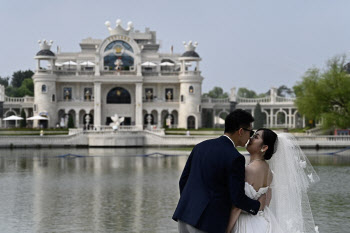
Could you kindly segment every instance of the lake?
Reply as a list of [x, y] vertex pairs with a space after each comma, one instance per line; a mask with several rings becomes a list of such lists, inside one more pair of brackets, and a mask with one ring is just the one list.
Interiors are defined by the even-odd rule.
[[[64, 148], [60, 149], [0, 149], [0, 183], [1, 187], [0, 198], [2, 205], [0, 212], [0, 232], [12, 233], [37, 232], [147, 232], [152, 233], [177, 232], [177, 225], [171, 218], [179, 197], [178, 184], [179, 177], [186, 162], [189, 151], [139, 148], [119, 149], [115, 148], [111, 149], [90, 148], [80, 149]], [[336, 155], [328, 155], [324, 153], [337, 151], [333, 149], [320, 151], [304, 150], [322, 180], [311, 188], [309, 194], [315, 221], [321, 232], [343, 233], [348, 231], [350, 227], [350, 150], [342, 152]], [[143, 155], [160, 152], [172, 155], [167, 157], [147, 157]]]

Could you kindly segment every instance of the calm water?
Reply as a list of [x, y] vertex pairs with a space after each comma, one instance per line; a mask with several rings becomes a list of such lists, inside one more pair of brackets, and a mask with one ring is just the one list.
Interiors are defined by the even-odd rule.
[[[21, 149], [9, 150], [1, 149], [0, 154], [0, 201], [1, 205], [0, 214], [0, 232], [12, 233], [23, 232], [167, 232], [177, 232], [177, 224], [170, 219], [179, 198], [178, 189], [178, 179], [186, 161], [188, 152], [179, 152], [169, 151], [164, 153], [182, 155], [162, 158], [141, 157], [136, 155], [148, 154], [160, 150], [154, 149], [44, 149], [39, 150], [29, 149]], [[316, 224], [320, 226], [320, 232], [327, 232], [338, 233], [349, 232], [350, 212], [350, 151], [344, 152], [337, 156], [322, 155], [325, 151], [306, 151], [322, 181], [310, 189], [310, 199]], [[68, 153], [87, 156], [88, 157], [56, 157]]]

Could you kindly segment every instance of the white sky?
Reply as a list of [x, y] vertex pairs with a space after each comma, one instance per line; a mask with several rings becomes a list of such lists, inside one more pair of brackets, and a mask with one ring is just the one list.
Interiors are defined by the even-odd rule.
[[284, 85], [291, 87], [296, 84], [307, 69], [315, 66], [323, 69], [327, 60], [337, 55], [347, 54], [350, 49], [350, 0], [218, 0], [214, 1], [204, 0], [200, 1], [180, 0], [126, 0], [122, 1], [116, 0], [64, 0], [60, 1], [28, 0], [17, 1], [11, 0], [0, 0], [0, 76], [11, 76], [14, 71], [29, 69], [34, 70], [35, 62], [33, 58], [40, 49], [37, 43], [39, 39], [55, 40], [51, 51], [55, 52], [58, 44], [64, 52], [78, 52], [81, 40], [88, 37], [103, 39], [109, 35], [104, 23], [108, 19], [114, 26], [116, 19], [120, 18], [125, 28], [128, 21], [132, 21], [136, 30], [144, 31], [145, 27], [157, 32], [157, 38], [162, 44], [161, 52], [169, 52], [172, 44], [176, 53], [184, 53], [183, 41], [198, 41], [197, 51], [203, 59], [200, 66], [204, 78], [203, 93], [218, 85], [228, 92], [232, 86], [249, 88], [259, 93], [268, 91], [270, 87]]

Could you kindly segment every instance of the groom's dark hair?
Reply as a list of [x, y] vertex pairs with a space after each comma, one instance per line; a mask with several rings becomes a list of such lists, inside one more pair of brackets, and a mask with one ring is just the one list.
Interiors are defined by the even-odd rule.
[[254, 120], [253, 116], [248, 112], [241, 109], [237, 109], [233, 111], [228, 115], [227, 116], [225, 120], [225, 133], [233, 133], [241, 128], [248, 128], [250, 125]]

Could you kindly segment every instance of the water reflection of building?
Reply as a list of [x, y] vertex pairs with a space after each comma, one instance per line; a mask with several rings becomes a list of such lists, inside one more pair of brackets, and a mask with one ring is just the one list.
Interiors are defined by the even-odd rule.
[[[41, 50], [35, 55], [36, 69], [33, 77], [35, 88], [35, 97], [11, 98], [5, 96], [3, 87], [0, 87], [0, 106], [0, 110], [4, 109], [4, 117], [12, 115], [19, 115], [22, 108], [28, 116], [37, 115], [48, 116], [48, 121], [34, 121], [34, 126], [41, 125], [45, 127], [67, 126], [69, 115], [73, 120], [75, 127], [102, 128], [112, 122], [110, 118], [116, 114], [126, 119], [123, 123], [137, 129], [141, 129], [146, 126], [150, 129], [167, 126], [182, 128], [217, 127], [222, 126], [222, 119], [235, 107], [240, 107], [252, 112], [257, 102], [261, 103], [263, 111], [266, 116], [266, 125], [270, 127], [295, 127], [302, 125], [292, 99], [286, 99], [275, 95], [261, 99], [247, 99], [235, 97], [235, 92], [231, 93], [231, 97], [226, 99], [215, 99], [201, 98], [202, 78], [199, 66], [201, 58], [196, 51], [197, 43], [186, 42], [184, 54], [174, 54], [172, 47], [170, 53], [161, 53], [156, 38], [156, 32], [146, 28], [145, 33], [134, 29], [133, 25], [130, 21], [125, 30], [119, 19], [115, 28], [111, 27], [110, 22], [105, 22], [110, 35], [103, 40], [88, 38], [82, 40], [80, 44], [81, 52], [62, 52], [58, 46], [56, 54], [51, 51], [52, 41], [39, 41]], [[6, 122], [6, 127], [15, 122]]]

